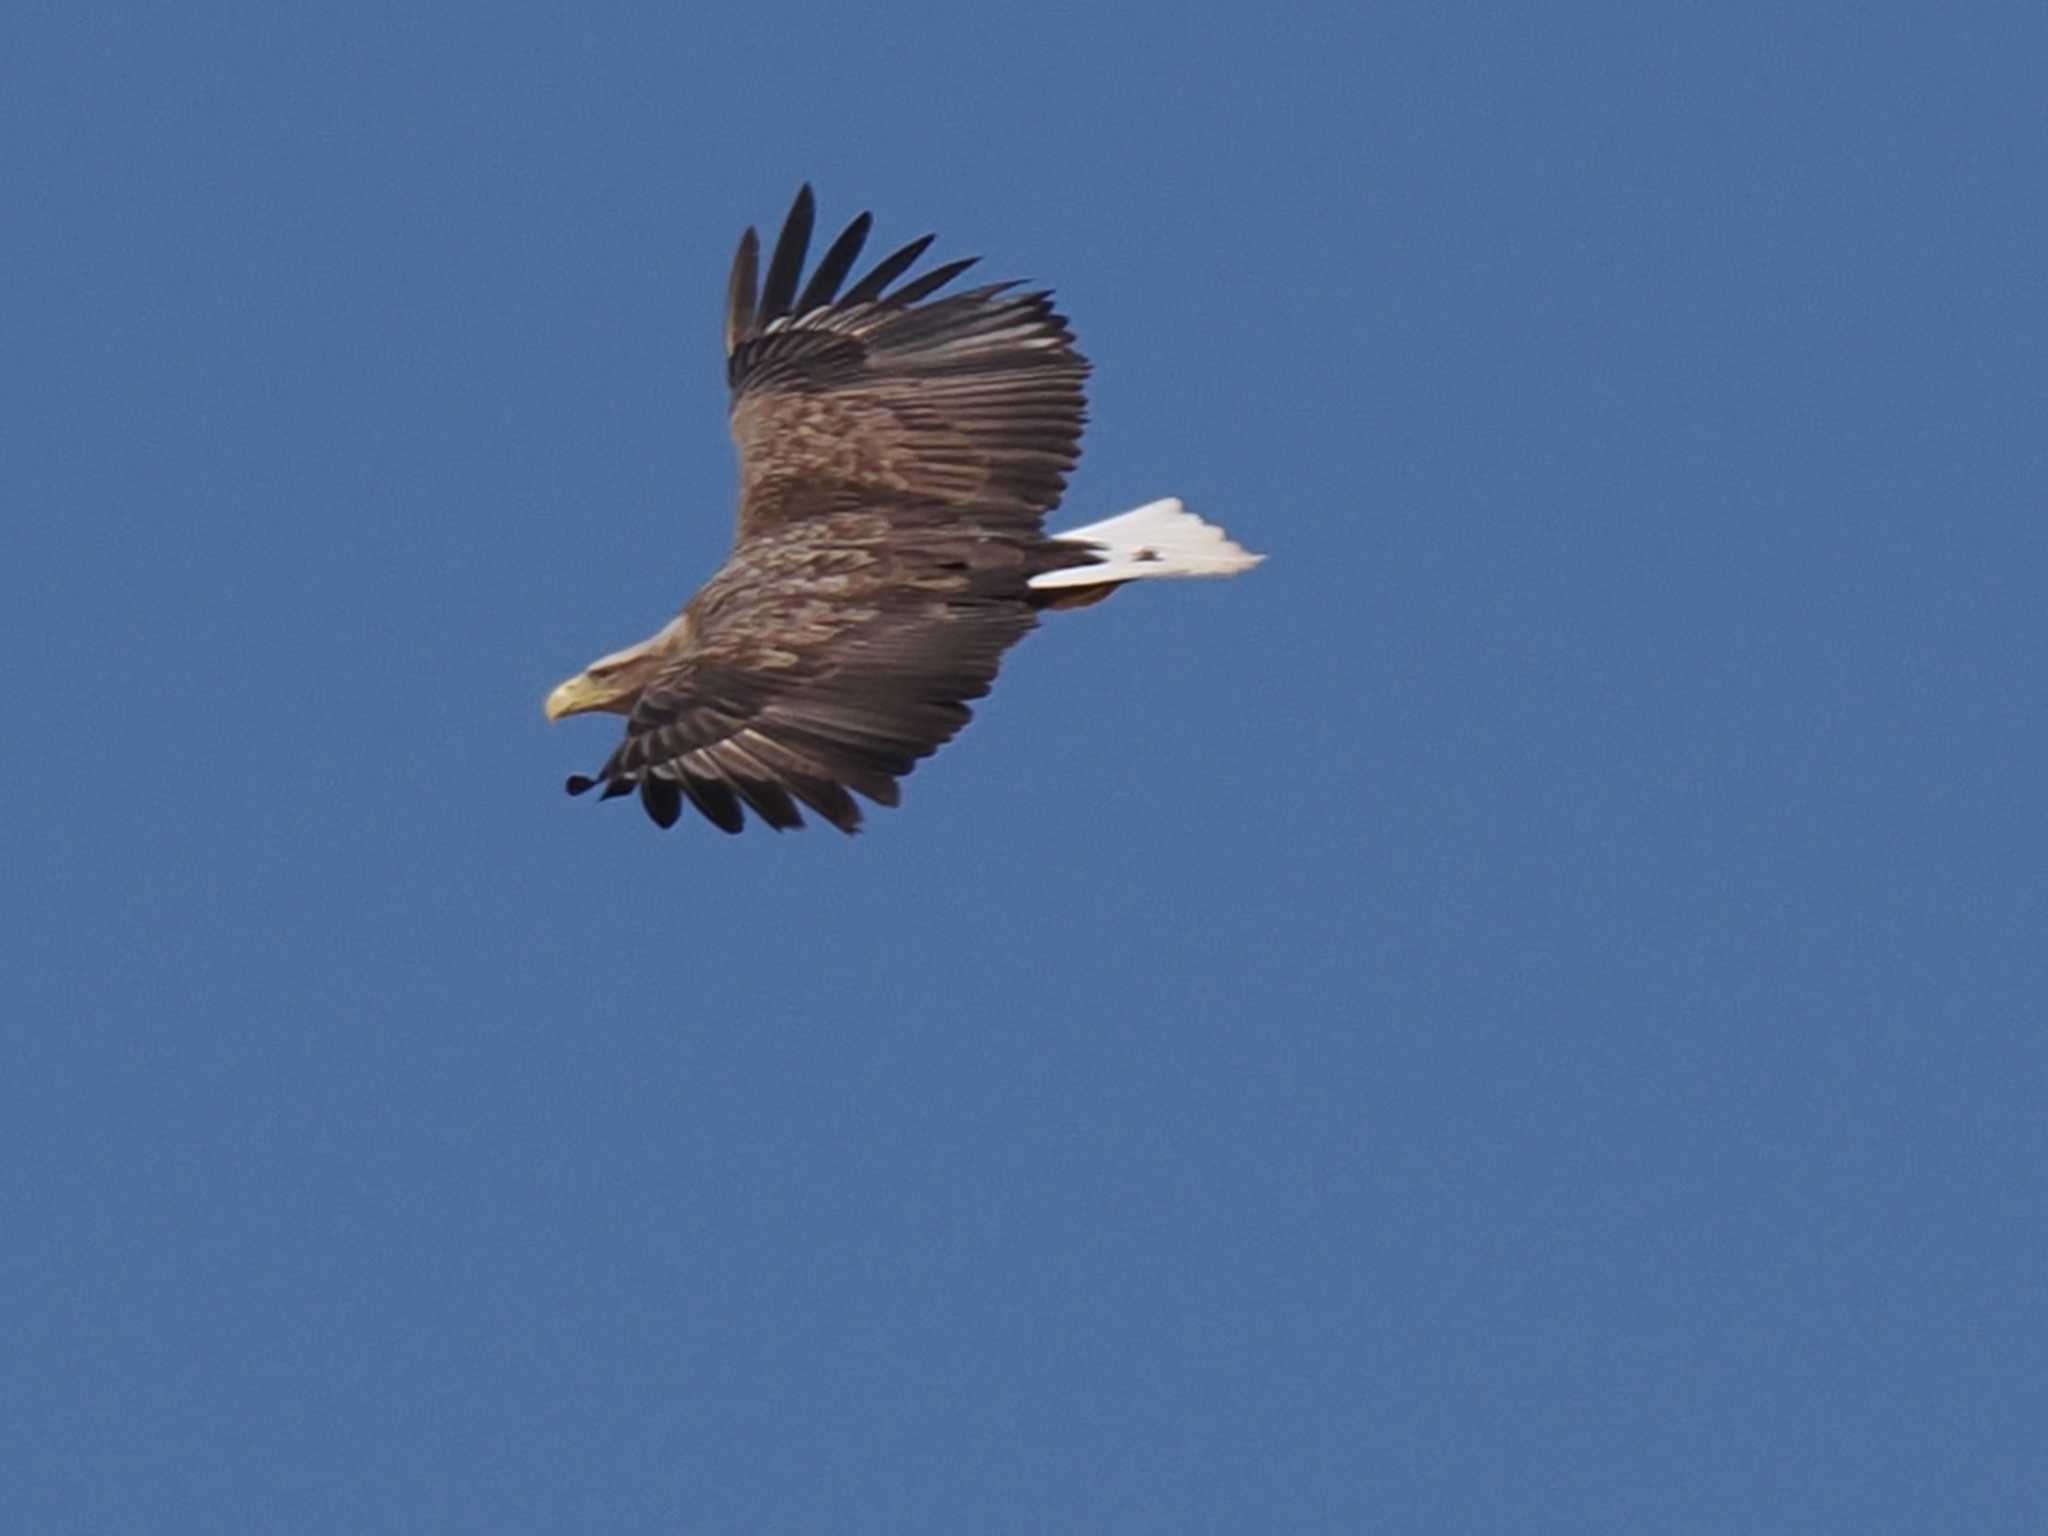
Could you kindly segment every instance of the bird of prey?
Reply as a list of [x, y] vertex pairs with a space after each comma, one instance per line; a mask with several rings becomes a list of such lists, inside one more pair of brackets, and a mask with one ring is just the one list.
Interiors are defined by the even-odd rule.
[[1078, 458], [1088, 366], [1049, 293], [1000, 282], [935, 298], [975, 260], [953, 261], [901, 282], [934, 238], [928, 234], [889, 255], [842, 292], [872, 225], [862, 212], [803, 279], [815, 204], [808, 185], [798, 191], [757, 288], [758, 238], [750, 227], [741, 239], [728, 284], [724, 329], [731, 426], [741, 465], [735, 542], [724, 565], [670, 623], [646, 640], [593, 662], [546, 698], [548, 719], [594, 710], [624, 716], [624, 739], [594, 776], [571, 776], [569, 793], [635, 794], [656, 824], [672, 827], [686, 802], [726, 833], [740, 832], [748, 810], [777, 830], [802, 826], [801, 804], [848, 834], [863, 820], [853, 794], [893, 808], [900, 779], [968, 723], [968, 702], [987, 694], [1003, 656], [1047, 611], [1089, 605], [1132, 579], [1235, 574], [1260, 560], [1170, 498], [1051, 536], [1043, 528]]

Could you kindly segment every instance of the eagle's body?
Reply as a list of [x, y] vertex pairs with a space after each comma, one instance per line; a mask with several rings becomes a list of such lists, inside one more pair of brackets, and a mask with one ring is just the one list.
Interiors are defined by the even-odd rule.
[[956, 262], [888, 291], [930, 243], [929, 236], [897, 252], [839, 296], [870, 226], [865, 213], [837, 240], [798, 293], [814, 212], [808, 186], [791, 209], [757, 297], [755, 231], [744, 234], [729, 285], [725, 334], [742, 484], [735, 542], [728, 560], [674, 621], [648, 640], [597, 662], [549, 696], [549, 717], [600, 709], [626, 716], [626, 737], [593, 779], [571, 778], [572, 793], [603, 784], [606, 797], [637, 791], [652, 819], [671, 826], [686, 800], [729, 833], [742, 829], [745, 806], [776, 828], [800, 826], [799, 802], [851, 833], [862, 815], [849, 790], [886, 806], [898, 803], [897, 781], [968, 722], [967, 701], [987, 693], [1005, 651], [1033, 627], [1041, 610], [1093, 602], [1126, 580], [1155, 575], [1229, 574], [1258, 560], [1169, 500], [1057, 537], [1042, 530], [1078, 457], [1088, 366], [1047, 294], [997, 284], [923, 302], [972, 263]]

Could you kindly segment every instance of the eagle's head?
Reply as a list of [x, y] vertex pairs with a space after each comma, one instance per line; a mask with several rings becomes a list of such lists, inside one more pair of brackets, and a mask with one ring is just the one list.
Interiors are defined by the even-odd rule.
[[690, 639], [690, 616], [680, 614], [660, 631], [640, 643], [599, 658], [575, 676], [564, 681], [549, 694], [543, 708], [550, 723], [572, 714], [600, 711], [630, 716], [644, 688]]
[[569, 715], [598, 711], [629, 715], [644, 688], [661, 664], [660, 635], [627, 649], [602, 657], [552, 690], [545, 701], [545, 713], [550, 723]]

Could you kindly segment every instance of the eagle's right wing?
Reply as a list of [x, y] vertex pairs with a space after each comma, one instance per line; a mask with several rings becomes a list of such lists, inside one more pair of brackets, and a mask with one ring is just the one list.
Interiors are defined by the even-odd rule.
[[788, 538], [758, 540], [739, 552], [689, 605], [675, 653], [641, 693], [619, 745], [595, 779], [612, 795], [638, 790], [651, 817], [671, 825], [686, 799], [726, 832], [740, 831], [744, 806], [778, 829], [802, 825], [799, 802], [848, 833], [863, 819], [850, 790], [887, 807], [898, 804], [897, 780], [959, 731], [971, 717], [966, 702], [986, 694], [1005, 650], [1036, 623], [1035, 608], [1025, 594], [1031, 564], [1004, 544], [974, 546], [936, 530], [916, 552], [894, 555], [874, 519], [851, 515], [867, 526], [848, 526], [845, 515], [812, 521]]

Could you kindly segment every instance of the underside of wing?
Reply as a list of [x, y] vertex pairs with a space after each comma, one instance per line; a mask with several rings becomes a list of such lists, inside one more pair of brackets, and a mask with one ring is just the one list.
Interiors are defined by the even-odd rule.
[[970, 720], [969, 702], [987, 693], [1005, 651], [1036, 623], [1027, 583], [1047, 562], [1033, 541], [984, 540], [947, 531], [944, 508], [926, 507], [920, 537], [906, 544], [884, 520], [862, 514], [827, 518], [758, 543], [729, 564], [690, 605], [687, 635], [628, 717], [625, 739], [594, 778], [572, 781], [572, 791], [603, 785], [607, 796], [637, 792], [653, 820], [671, 826], [686, 801], [726, 832], [741, 831], [747, 809], [776, 829], [801, 826], [804, 806], [845, 832], [857, 831], [863, 816], [854, 794], [888, 807], [899, 803], [898, 781]]
[[814, 222], [814, 200], [807, 186], [799, 192], [758, 284], [759, 241], [750, 229], [741, 242], [729, 282], [725, 329], [733, 431], [741, 455], [740, 541], [792, 521], [905, 500], [952, 505], [976, 525], [1008, 533], [1039, 532], [1078, 457], [1088, 365], [1048, 293], [1001, 283], [934, 298], [973, 261], [957, 260], [901, 282], [932, 240], [929, 235], [895, 251], [846, 288], [872, 224], [864, 212], [834, 241], [805, 281], [803, 270]]

